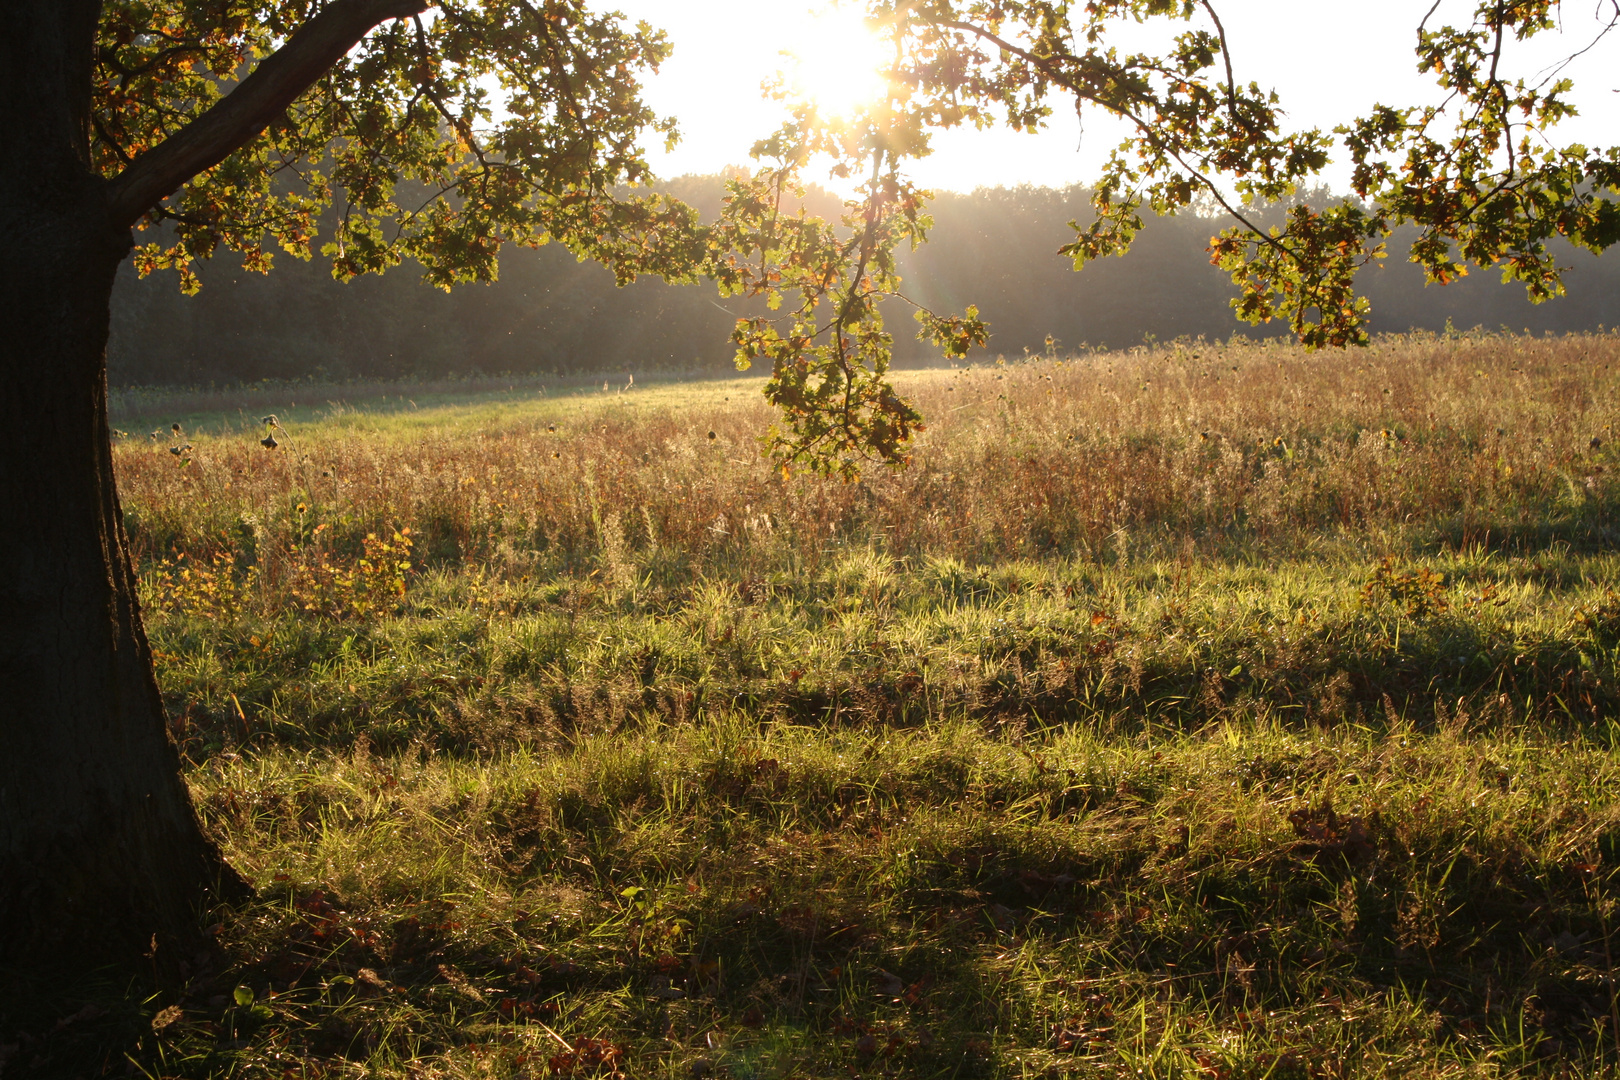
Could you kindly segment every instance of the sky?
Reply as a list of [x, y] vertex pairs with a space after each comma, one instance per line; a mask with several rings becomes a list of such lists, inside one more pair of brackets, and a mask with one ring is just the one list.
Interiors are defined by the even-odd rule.
[[[643, 19], [669, 33], [675, 54], [646, 85], [647, 100], [659, 113], [678, 117], [683, 139], [673, 153], [653, 152], [652, 163], [660, 176], [714, 172], [728, 165], [747, 165], [749, 146], [781, 123], [784, 107], [761, 94], [761, 83], [784, 66], [805, 85], [848, 85], [861, 59], [825, 44], [838, 16], [818, 14], [833, 5], [807, 0], [607, 0], [631, 19]], [[1330, 127], [1349, 120], [1374, 104], [1411, 105], [1435, 101], [1434, 84], [1414, 71], [1416, 28], [1434, 0], [1219, 0], [1215, 6], [1226, 28], [1237, 79], [1276, 89], [1294, 127]], [[1092, 108], [1079, 120], [1071, 111], [1055, 114], [1048, 129], [1039, 133], [956, 131], [938, 137], [935, 154], [912, 169], [922, 184], [940, 190], [970, 191], [981, 186], [1029, 184], [1057, 186], [1088, 182], [1126, 132], [1117, 120]], [[1619, 30], [1569, 67], [1581, 115], [1560, 126], [1558, 141], [1600, 146], [1620, 145], [1620, 34]], [[1511, 74], [1529, 76], [1590, 43], [1597, 30], [1595, 0], [1569, 0], [1563, 32], [1519, 47]], [[1473, 6], [1471, 0], [1441, 0], [1428, 25], [1467, 25]], [[1123, 49], [1150, 49], [1165, 33], [1131, 27], [1116, 43]], [[1340, 169], [1326, 174], [1327, 182], [1342, 190], [1346, 173]], [[803, 62], [781, 55], [797, 46]]]

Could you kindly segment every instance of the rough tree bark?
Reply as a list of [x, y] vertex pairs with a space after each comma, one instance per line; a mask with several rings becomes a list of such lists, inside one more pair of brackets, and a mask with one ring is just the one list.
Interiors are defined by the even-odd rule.
[[244, 887], [199, 828], [167, 728], [140, 616], [113, 475], [106, 410], [105, 357], [109, 302], [115, 270], [132, 246], [129, 228], [108, 215], [108, 185], [90, 172], [86, 133], [97, 4], [92, 0], [11, 0], [0, 9], [0, 248], [0, 928], [0, 962], [79, 956], [100, 964], [127, 960], [157, 943], [160, 956], [197, 941], [199, 908], [210, 896]]

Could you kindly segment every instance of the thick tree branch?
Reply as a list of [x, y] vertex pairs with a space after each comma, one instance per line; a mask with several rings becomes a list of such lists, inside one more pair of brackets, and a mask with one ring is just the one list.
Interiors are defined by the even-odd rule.
[[431, 5], [431, 0], [336, 0], [298, 29], [283, 46], [264, 60], [230, 93], [193, 121], [138, 158], [110, 183], [109, 208], [111, 219], [119, 227], [128, 227], [193, 176], [217, 164], [261, 133], [300, 95], [332, 67], [372, 29], [386, 20], [417, 15]]

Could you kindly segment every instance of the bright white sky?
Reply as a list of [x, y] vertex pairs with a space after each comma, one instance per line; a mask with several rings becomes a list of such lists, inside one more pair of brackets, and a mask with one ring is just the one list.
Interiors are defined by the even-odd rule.
[[[747, 165], [749, 145], [782, 122], [781, 104], [763, 98], [759, 84], [786, 63], [782, 50], [809, 51], [800, 77], [807, 83], [847, 84], [851, 57], [814, 46], [829, 3], [809, 0], [605, 0], [633, 19], [644, 19], [670, 33], [675, 54], [647, 87], [648, 101], [660, 114], [678, 116], [684, 139], [672, 154], [654, 153], [653, 162], [660, 176], [715, 172], [729, 164]], [[1237, 79], [1277, 89], [1295, 127], [1333, 127], [1378, 102], [1393, 105], [1423, 104], [1434, 100], [1433, 84], [1414, 72], [1415, 29], [1433, 0], [1219, 0], [1216, 7], [1227, 29]], [[1111, 117], [1093, 110], [1085, 116], [1084, 138], [1073, 112], [1055, 114], [1050, 129], [1037, 135], [959, 130], [938, 137], [935, 155], [914, 167], [918, 180], [935, 189], [965, 191], [981, 186], [1031, 184], [1059, 186], [1090, 180], [1124, 132]], [[1620, 35], [1619, 31], [1568, 68], [1582, 115], [1561, 125], [1559, 142], [1604, 146], [1620, 143]], [[1515, 53], [1514, 76], [1534, 76], [1545, 65], [1588, 45], [1597, 29], [1592, 0], [1572, 0], [1566, 6], [1563, 36], [1548, 35]], [[1442, 0], [1429, 25], [1467, 25], [1474, 0]], [[1114, 42], [1123, 50], [1152, 48], [1154, 35], [1135, 27]], [[1344, 173], [1328, 173], [1329, 181], [1342, 189]]]

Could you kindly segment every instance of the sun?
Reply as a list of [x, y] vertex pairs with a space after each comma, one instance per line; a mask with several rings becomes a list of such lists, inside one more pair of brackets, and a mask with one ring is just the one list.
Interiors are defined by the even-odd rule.
[[882, 72], [889, 57], [885, 43], [868, 28], [859, 6], [826, 6], [793, 25], [788, 46], [783, 48], [783, 86], [794, 96], [813, 103], [824, 116], [845, 117], [884, 99], [888, 83]]

